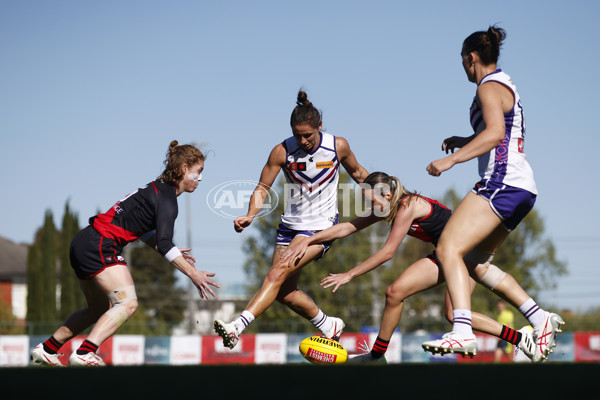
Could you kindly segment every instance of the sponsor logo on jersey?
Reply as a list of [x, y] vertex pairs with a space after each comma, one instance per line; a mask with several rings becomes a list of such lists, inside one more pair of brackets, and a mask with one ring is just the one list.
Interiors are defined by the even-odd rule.
[[518, 141], [518, 151], [521, 153], [525, 152], [524, 151], [524, 140], [523, 138], [519, 138]]
[[316, 163], [316, 167], [317, 169], [332, 168], [334, 164], [334, 162], [332, 161], [328, 161], [326, 162], [318, 162]]

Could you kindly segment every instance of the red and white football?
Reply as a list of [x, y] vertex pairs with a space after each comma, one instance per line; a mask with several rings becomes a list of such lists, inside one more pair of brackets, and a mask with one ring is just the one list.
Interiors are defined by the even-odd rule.
[[319, 336], [313, 336], [303, 339], [299, 346], [300, 353], [310, 362], [320, 364], [335, 364], [347, 362], [348, 355], [347, 351], [339, 342]]

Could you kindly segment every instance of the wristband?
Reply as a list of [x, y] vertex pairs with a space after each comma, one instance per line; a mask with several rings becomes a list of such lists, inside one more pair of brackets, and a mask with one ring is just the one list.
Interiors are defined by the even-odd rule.
[[164, 258], [170, 263], [172, 263], [173, 260], [182, 255], [181, 251], [176, 247], [172, 247], [165, 255]]

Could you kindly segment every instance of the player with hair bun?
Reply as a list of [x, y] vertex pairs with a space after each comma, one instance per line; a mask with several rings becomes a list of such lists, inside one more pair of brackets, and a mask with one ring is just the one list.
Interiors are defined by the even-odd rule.
[[61, 366], [58, 351], [66, 342], [95, 323], [89, 335], [69, 359], [69, 365], [86, 366], [101, 366], [105, 363], [96, 353], [99, 346], [119, 329], [136, 311], [138, 304], [134, 283], [126, 263], [121, 254], [123, 247], [130, 242], [140, 239], [160, 253], [174, 267], [189, 277], [197, 288], [201, 297], [207, 299], [215, 294], [210, 286], [219, 287], [211, 278], [216, 274], [197, 270], [194, 257], [187, 253], [192, 249], [176, 247], [173, 243], [173, 230], [178, 211], [177, 197], [184, 192], [192, 193], [201, 181], [205, 157], [199, 149], [190, 145], [180, 145], [175, 139], [169, 145], [163, 173], [154, 181], [121, 199], [106, 212], [90, 218], [88, 226], [79, 232], [71, 242], [70, 253], [71, 265], [80, 281], [80, 285], [87, 302], [87, 308], [74, 312], [54, 333], [50, 338], [35, 347], [31, 354], [32, 362], [46, 365]]
[[[474, 134], [468, 137], [449, 137], [443, 141], [442, 148], [449, 156], [432, 162], [426, 167], [429, 175], [438, 176], [456, 165], [478, 157], [480, 180], [461, 202], [446, 225], [438, 243], [437, 252], [454, 309], [453, 329], [440, 340], [424, 342], [423, 348], [434, 353], [447, 351], [450, 347], [464, 349], [477, 349], [471, 325], [472, 320], [469, 275], [463, 258], [475, 248], [478, 261], [490, 261], [511, 230], [515, 228], [533, 207], [537, 196], [537, 190], [532, 170], [524, 153], [525, 125], [520, 97], [510, 77], [497, 66], [501, 46], [506, 37], [506, 30], [491, 25], [488, 30], [475, 32], [464, 40], [461, 53], [463, 67], [469, 81], [477, 85], [476, 93], [470, 111], [470, 119]], [[539, 315], [539, 328], [533, 332], [538, 350], [545, 358], [555, 344], [554, 337], [564, 323], [561, 317], [553, 313], [538, 314], [539, 308], [534, 302], [527, 302], [519, 311]]]
[[[363, 195], [371, 206], [371, 214], [342, 223], [296, 242], [286, 250], [282, 257], [283, 262], [292, 263], [303, 256], [309, 246], [345, 237], [357, 232], [377, 222], [385, 220], [390, 224], [390, 231], [384, 246], [369, 258], [345, 273], [331, 274], [320, 282], [324, 288], [333, 287], [333, 293], [341, 286], [348, 283], [355, 278], [371, 271], [392, 258], [404, 239], [408, 235], [436, 245], [448, 220], [452, 216], [452, 211], [437, 201], [407, 190], [396, 177], [380, 172], [374, 172], [369, 175], [362, 184]], [[445, 282], [435, 250], [432, 253], [407, 267], [402, 273], [386, 290], [386, 301], [379, 333], [372, 350], [349, 360], [373, 362], [382, 361], [394, 331], [400, 322], [405, 299], [416, 293], [432, 288]], [[511, 276], [490, 263], [477, 263], [471, 260], [475, 257], [467, 254], [472, 292], [476, 281], [517, 307], [529, 301], [533, 301]], [[531, 332], [527, 327], [518, 331], [503, 325], [484, 315], [473, 312], [473, 325], [478, 330], [506, 340], [515, 345], [531, 359], [536, 362], [542, 361], [542, 353], [537, 351]], [[540, 326], [536, 317], [544, 316], [544, 311], [538, 308], [538, 314], [523, 314], [536, 329]], [[446, 307], [446, 316], [452, 323], [452, 306], [447, 298]], [[474, 355], [477, 351], [462, 351], [454, 349], [456, 353]]]
[[330, 242], [309, 247], [304, 257], [291, 266], [280, 262], [281, 255], [287, 246], [294, 243], [304, 236], [309, 236], [338, 223], [337, 198], [340, 162], [355, 181], [361, 183], [368, 173], [357, 161], [346, 139], [322, 131], [322, 114], [309, 100], [306, 93], [301, 90], [297, 96], [296, 106], [291, 114], [290, 123], [293, 135], [273, 148], [261, 173], [260, 180], [251, 197], [247, 215], [234, 219], [234, 230], [241, 232], [250, 225], [264, 204], [265, 198], [279, 172], [283, 170], [287, 182], [286, 205], [278, 230], [271, 267], [260, 289], [256, 292], [239, 317], [228, 324], [218, 319], [214, 323], [215, 331], [222, 337], [224, 346], [233, 349], [239, 341], [239, 336], [247, 326], [276, 300], [310, 321], [328, 338], [339, 338], [345, 325], [341, 319], [327, 316], [312, 299], [297, 287], [301, 269], [313, 260], [322, 258], [330, 246]]

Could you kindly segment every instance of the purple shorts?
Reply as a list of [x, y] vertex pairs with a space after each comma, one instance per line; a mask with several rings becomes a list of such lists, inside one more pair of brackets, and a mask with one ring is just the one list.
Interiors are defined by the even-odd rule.
[[[278, 227], [277, 233], [276, 244], [279, 245], [289, 245], [292, 240], [295, 236], [305, 236], [309, 237], [319, 232], [318, 230], [303, 230], [299, 231], [290, 229], [281, 222]], [[323, 250], [321, 254], [317, 259], [318, 260], [324, 257], [324, 256], [331, 246], [334, 241], [322, 242]]]
[[476, 194], [486, 199], [489, 203], [493, 211], [501, 218], [503, 226], [509, 231], [513, 231], [534, 206], [537, 196], [526, 190], [487, 180], [482, 180], [476, 184], [472, 191]]

